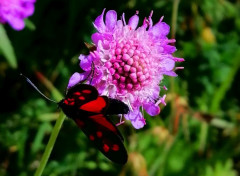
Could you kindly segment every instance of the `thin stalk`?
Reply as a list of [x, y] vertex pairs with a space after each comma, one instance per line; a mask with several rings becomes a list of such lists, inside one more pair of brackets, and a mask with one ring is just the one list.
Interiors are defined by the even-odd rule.
[[40, 164], [36, 171], [34, 176], [41, 176], [44, 170], [49, 158], [55, 143], [55, 142], [60, 130], [65, 118], [65, 116], [63, 112], [61, 111], [58, 119], [57, 120], [52, 132], [49, 140], [45, 150], [42, 158], [40, 162]]
[[[172, 96], [173, 97], [171, 103], [171, 113], [170, 118], [169, 131], [172, 131], [173, 130], [173, 126], [175, 114], [175, 109], [176, 105], [175, 100], [175, 92], [174, 94], [175, 90], [174, 88], [175, 86], [175, 82], [173, 77], [171, 77], [170, 80], [170, 93]], [[174, 0], [173, 3], [172, 17], [171, 22], [171, 38], [174, 39], [176, 34], [177, 26], [178, 7], [179, 7], [180, 0]]]
[[[56, 141], [56, 139], [60, 131], [62, 125], [64, 121], [65, 117], [64, 113], [61, 111], [58, 119], [57, 119], [54, 127], [47, 145], [41, 160], [40, 163], [40, 164], [36, 171], [34, 176], [41, 176], [45, 168], [51, 153], [53, 148]], [[63, 96], [61, 94], [45, 76], [39, 72], [36, 72], [36, 74], [41, 83], [44, 84], [47, 89], [49, 89], [54, 99], [58, 101], [62, 99]]]
[[200, 142], [199, 147], [199, 151], [202, 152], [205, 150], [206, 144], [208, 133], [208, 124], [206, 122], [202, 122], [200, 132], [200, 140], [199, 138]]
[[180, 1], [181, 0], [174, 0], [173, 3], [173, 8], [171, 22], [171, 38], [174, 39], [176, 34], [177, 27], [177, 23], [178, 9]]

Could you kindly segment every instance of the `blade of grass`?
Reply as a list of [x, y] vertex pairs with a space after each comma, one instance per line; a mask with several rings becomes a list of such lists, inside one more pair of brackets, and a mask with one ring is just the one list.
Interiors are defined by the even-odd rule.
[[3, 25], [0, 24], [0, 50], [4, 56], [7, 60], [10, 66], [15, 69], [17, 68], [17, 61], [14, 50], [11, 44], [11, 41], [10, 41], [4, 28]]

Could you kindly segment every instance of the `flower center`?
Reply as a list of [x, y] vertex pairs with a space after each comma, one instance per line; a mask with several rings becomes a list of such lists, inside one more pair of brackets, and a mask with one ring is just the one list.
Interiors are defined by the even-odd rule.
[[119, 92], [134, 90], [139, 90], [148, 83], [151, 79], [152, 73], [153, 73], [151, 69], [154, 63], [150, 62], [148, 58], [148, 56], [150, 52], [145, 50], [141, 45], [138, 40], [134, 40], [122, 41], [115, 44], [111, 47], [112, 56], [108, 62], [106, 62], [106, 66], [109, 70], [109, 71], [112, 76], [112, 81], [117, 87]]

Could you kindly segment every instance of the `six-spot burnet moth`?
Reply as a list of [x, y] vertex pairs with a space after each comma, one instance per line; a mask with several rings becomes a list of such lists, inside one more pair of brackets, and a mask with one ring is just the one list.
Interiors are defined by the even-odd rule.
[[128, 155], [123, 143], [123, 138], [121, 134], [117, 128], [109, 119], [109, 115], [122, 114], [126, 114], [129, 112], [129, 108], [126, 104], [119, 100], [110, 98], [106, 96], [100, 96], [97, 90], [94, 86], [86, 84], [79, 83], [72, 87], [68, 89], [65, 98], [59, 102], [54, 102], [56, 101], [50, 99], [40, 92], [38, 88], [25, 76], [20, 74], [25, 77], [28, 82], [43, 96], [49, 100], [58, 104], [65, 114], [69, 118], [73, 119], [78, 126], [84, 133], [107, 158], [116, 163], [121, 164], [126, 164], [128, 157]]

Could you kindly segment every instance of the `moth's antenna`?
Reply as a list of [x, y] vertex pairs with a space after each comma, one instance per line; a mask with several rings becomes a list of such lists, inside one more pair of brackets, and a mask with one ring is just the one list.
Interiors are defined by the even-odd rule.
[[20, 72], [20, 76], [23, 76], [30, 85], [36, 90], [45, 98], [50, 101], [55, 103], [59, 103], [49, 98], [42, 93], [34, 84], [30, 79], [21, 73]]
[[89, 74], [92, 74], [91, 81], [90, 79], [90, 83], [91, 85], [94, 75], [95, 71], [94, 73], [95, 69], [94, 71], [95, 67], [94, 62], [92, 62], [91, 67], [91, 73]]

